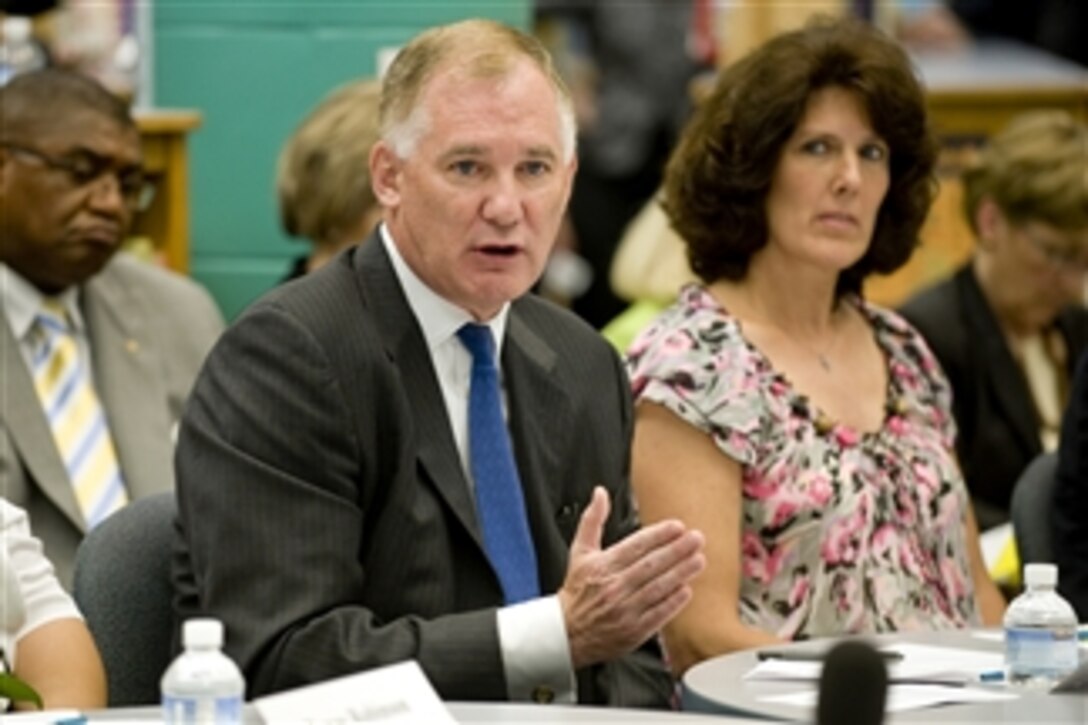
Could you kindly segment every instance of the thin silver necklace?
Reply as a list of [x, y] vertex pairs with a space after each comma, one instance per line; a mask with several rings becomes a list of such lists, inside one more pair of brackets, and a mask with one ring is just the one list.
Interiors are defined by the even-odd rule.
[[831, 332], [830, 338], [822, 352], [811, 345], [802, 341], [798, 338], [791, 336], [787, 333], [787, 337], [794, 341], [795, 344], [801, 347], [814, 356], [825, 373], [831, 374], [833, 367], [829, 356], [834, 347], [838, 337], [837, 331], [834, 325], [834, 319], [832, 319]]
[[[832, 373], [833, 367], [829, 355], [835, 345], [838, 336], [834, 324], [836, 315], [840, 312], [839, 301], [836, 301], [832, 311], [831, 338], [826, 346], [824, 351], [820, 351], [810, 345], [803, 342], [788, 332], [781, 326], [775, 323], [770, 315], [762, 314], [763, 319], [772, 326], [778, 329], [780, 333], [784, 335], [796, 346], [802, 349], [809, 354], [813, 355], [824, 372], [828, 374]], [[753, 304], [749, 294], [748, 308], [759, 311], [762, 305]]]
[[828, 351], [821, 352], [807, 344], [795, 339], [795, 343], [806, 351], [814, 356], [825, 373], [831, 373], [833, 368], [831, 361], [828, 356], [832, 344], [828, 343]]

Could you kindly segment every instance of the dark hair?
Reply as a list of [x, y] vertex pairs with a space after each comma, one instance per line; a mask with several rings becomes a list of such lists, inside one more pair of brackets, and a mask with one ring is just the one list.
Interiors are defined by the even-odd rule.
[[0, 88], [0, 140], [11, 140], [8, 137], [37, 135], [46, 124], [62, 123], [73, 114], [88, 111], [96, 112], [125, 128], [136, 128], [127, 104], [93, 79], [75, 72], [54, 68], [48, 68], [17, 75]]
[[702, 101], [673, 154], [666, 169], [664, 206], [676, 231], [686, 240], [691, 268], [707, 284], [723, 278], [737, 280], [746, 275], [751, 257], [768, 242], [765, 201], [783, 146], [799, 124], [811, 94], [827, 87], [839, 87], [854, 92], [867, 110], [874, 130], [890, 147], [890, 187], [878, 213], [872, 240], [863, 258], [841, 274], [836, 293], [860, 292], [862, 280], [872, 272], [889, 273], [905, 263], [916, 245], [918, 234], [936, 192], [934, 170], [938, 148], [927, 122], [924, 94], [907, 55], [896, 43], [877, 30], [857, 20], [817, 18], [802, 29], [777, 36], [722, 72], [709, 96]]

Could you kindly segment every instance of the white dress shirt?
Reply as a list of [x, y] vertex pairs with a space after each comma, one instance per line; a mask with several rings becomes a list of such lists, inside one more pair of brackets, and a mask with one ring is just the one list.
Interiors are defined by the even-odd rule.
[[[576, 701], [575, 684], [564, 617], [556, 595], [551, 595], [500, 608], [496, 619], [509, 699], [517, 701], [533, 700], [540, 687], [554, 692], [554, 701], [567, 703]], [[409, 305], [421, 328], [436, 372], [462, 466], [470, 488], [474, 485], [469, 462], [468, 421], [468, 405], [472, 364], [471, 354], [455, 335], [464, 324], [476, 321], [468, 313], [437, 294], [414, 273], [400, 254], [386, 227], [383, 223], [379, 229], [381, 238]], [[494, 318], [487, 322], [496, 343], [497, 364], [502, 385], [504, 416], [507, 410], [505, 385], [500, 361], [509, 309], [507, 303]]]
[[[32, 362], [35, 349], [33, 336], [29, 334], [35, 324], [37, 316], [42, 310], [45, 297], [38, 289], [4, 264], [0, 264], [0, 300], [8, 323], [15, 338], [19, 341], [21, 353], [29, 371], [33, 370]], [[67, 312], [81, 361], [87, 365], [88, 375], [93, 380], [93, 370], [88, 335], [78, 302], [78, 288], [70, 287], [55, 297]]]

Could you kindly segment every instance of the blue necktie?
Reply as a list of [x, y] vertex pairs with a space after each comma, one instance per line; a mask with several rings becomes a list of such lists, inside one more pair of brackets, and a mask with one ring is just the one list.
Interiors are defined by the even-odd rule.
[[536, 557], [527, 519], [523, 495], [508, 431], [502, 414], [501, 395], [492, 336], [488, 326], [469, 323], [459, 329], [457, 335], [473, 357], [468, 416], [469, 432], [470, 467], [474, 481], [477, 511], [482, 527], [485, 550], [502, 586], [506, 603], [511, 604], [540, 596]]

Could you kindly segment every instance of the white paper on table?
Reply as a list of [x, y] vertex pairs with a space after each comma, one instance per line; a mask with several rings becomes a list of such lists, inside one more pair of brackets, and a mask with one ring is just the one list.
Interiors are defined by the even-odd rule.
[[[915, 709], [921, 709], [938, 705], [987, 702], [1016, 699], [1018, 695], [1010, 692], [990, 689], [912, 684], [894, 684], [889, 686], [886, 707], [886, 712], [897, 712]], [[763, 702], [811, 709], [817, 705], [818, 692], [811, 690], [800, 692], [768, 696], [757, 698]]]
[[0, 716], [0, 720], [6, 725], [10, 724], [15, 725], [57, 725], [57, 723], [85, 723], [86, 719], [81, 712], [73, 709], [51, 709], [38, 711], [27, 711], [16, 713], [6, 713]]
[[972, 637], [986, 641], [1004, 641], [1004, 633], [1003, 629], [985, 629], [972, 632]]
[[417, 723], [456, 725], [456, 721], [438, 696], [416, 661], [407, 661], [400, 663], [303, 687], [256, 699], [252, 701], [265, 723], [350, 723], [354, 722]]
[[1003, 670], [1005, 665], [1004, 653], [961, 648], [913, 644], [904, 643], [889, 648], [903, 655], [903, 659], [889, 666], [889, 678], [892, 682], [897, 679], [951, 679], [959, 678], [961, 683], [976, 681], [982, 673]]
[[[928, 680], [933, 682], [962, 685], [977, 681], [982, 673], [1003, 670], [1005, 662], [1003, 653], [948, 647], [903, 643], [885, 649], [902, 654], [904, 659], [889, 663], [888, 672], [890, 681], [905, 680]], [[823, 666], [821, 661], [794, 661], [780, 658], [762, 661], [744, 675], [744, 680], [818, 680]]]
[[746, 673], [742, 679], [751, 680], [818, 680], [823, 666], [822, 661], [797, 661], [777, 658], [762, 661]]

